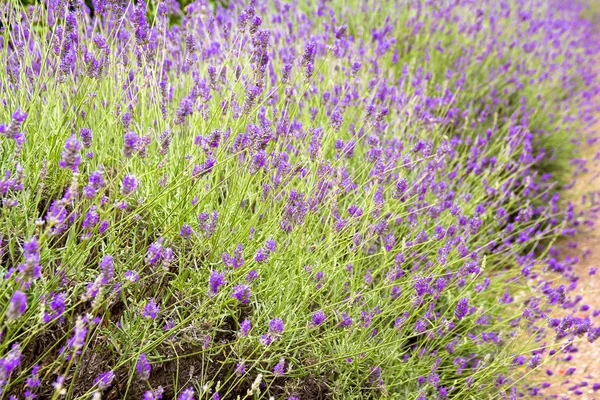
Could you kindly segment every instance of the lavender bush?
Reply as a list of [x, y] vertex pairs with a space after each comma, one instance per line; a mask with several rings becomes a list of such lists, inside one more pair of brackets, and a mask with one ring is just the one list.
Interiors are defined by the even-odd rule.
[[[318, 399], [516, 397], [526, 386], [528, 370], [537, 367], [552, 341], [577, 336], [596, 340], [600, 331], [588, 321], [548, 319], [547, 309], [562, 303], [567, 308], [576, 279], [551, 245], [558, 236], [573, 234], [581, 222], [572, 205], [561, 202], [558, 190], [567, 181], [573, 143], [593, 120], [596, 77], [592, 60], [598, 49], [590, 23], [583, 19], [579, 8], [556, 1], [464, 1], [310, 2], [194, 2], [182, 10], [174, 0], [155, 3], [95, 0], [93, 13], [79, 2], [52, 0], [22, 9], [9, 2], [1, 6], [0, 163], [5, 174], [0, 183], [1, 336], [0, 387], [3, 397], [26, 398], [250, 399], [259, 398]], [[569, 287], [538, 280], [539, 265], [573, 280]]]

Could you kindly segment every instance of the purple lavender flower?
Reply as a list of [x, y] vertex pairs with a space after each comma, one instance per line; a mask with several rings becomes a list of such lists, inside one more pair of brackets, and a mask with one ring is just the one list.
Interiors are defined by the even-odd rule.
[[310, 82], [311, 79], [314, 73], [314, 63], [312, 62], [308, 62], [305, 67], [305, 82]]
[[177, 125], [181, 124], [185, 122], [187, 117], [193, 113], [194, 100], [186, 97], [186, 98], [182, 99], [177, 110], [176, 111], [176, 115], [174, 120], [174, 124]]
[[65, 301], [66, 303], [66, 295], [63, 291], [59, 293], [50, 293], [45, 303], [46, 303], [45, 311], [43, 317], [44, 324], [53, 320], [62, 316], [66, 308]]
[[244, 361], [239, 361], [236, 365], [235, 372], [236, 376], [241, 377], [245, 372], [246, 366]]
[[86, 148], [90, 148], [92, 144], [92, 133], [91, 129], [87, 128], [82, 128], [80, 132], [81, 141], [83, 146]]
[[104, 232], [108, 229], [109, 225], [109, 221], [105, 220], [101, 221], [99, 226], [98, 231], [100, 234]]
[[269, 238], [265, 243], [265, 249], [269, 251], [270, 252], [275, 252], [276, 250], [276, 243], [274, 239], [273, 238]]
[[250, 168], [250, 173], [254, 175], [258, 172], [263, 168], [264, 168], [267, 163], [267, 155], [265, 151], [261, 149], [261, 150], [257, 151], [253, 156], [252, 161]]
[[155, 319], [157, 316], [160, 310], [159, 306], [156, 302], [154, 298], [150, 298], [144, 307], [143, 312], [143, 316], [148, 319]]
[[46, 220], [49, 225], [54, 229], [59, 229], [63, 228], [68, 215], [68, 212], [65, 205], [65, 201], [61, 200], [54, 200], [51, 204], [47, 214], [46, 215]]
[[136, 133], [132, 132], [127, 132], [124, 137], [123, 151], [123, 155], [127, 158], [130, 158], [136, 150], [139, 142], [140, 138]]
[[213, 66], [212, 65], [207, 68], [209, 76], [210, 82], [210, 88], [214, 90], [217, 90], [218, 81], [217, 80], [217, 69]]
[[141, 137], [137, 144], [136, 149], [137, 152], [140, 158], [147, 158], [148, 146], [149, 146], [151, 142], [151, 137], [148, 135], [144, 135], [146, 136]]
[[67, 140], [64, 145], [64, 149], [61, 155], [61, 159], [59, 162], [59, 166], [62, 168], [66, 168], [70, 169], [74, 172], [76, 172], [81, 161], [81, 157], [79, 153], [81, 148], [81, 142], [77, 139], [75, 135], [71, 135]]
[[69, 347], [73, 350], [75, 354], [79, 354], [85, 343], [88, 327], [87, 329], [86, 321], [84, 321], [83, 317], [79, 316], [78, 315], [73, 332], [73, 336], [71, 338], [68, 343]]
[[229, 267], [236, 268], [236, 269], [244, 265], [243, 251], [243, 245], [239, 244], [236, 248], [234, 252], [233, 257], [228, 253], [226, 252], [222, 254], [222, 259], [225, 265]]
[[541, 356], [540, 354], [536, 354], [532, 356], [528, 364], [528, 367], [533, 369], [540, 365], [541, 361]]
[[90, 300], [92, 301], [97, 298], [102, 288], [102, 282], [103, 278], [101, 273], [94, 281], [88, 283], [86, 287], [86, 291], [84, 295], [82, 297], [83, 300]]
[[588, 342], [593, 343], [599, 338], [600, 338], [600, 326], [597, 327], [588, 329], [588, 336], [587, 338]]
[[256, 253], [254, 258], [257, 263], [261, 264], [268, 260], [268, 252], [266, 252], [263, 248], [259, 248]]
[[455, 311], [455, 315], [458, 320], [461, 320], [467, 314], [469, 306], [469, 302], [468, 298], [462, 298], [458, 301], [457, 306]]
[[110, 387], [115, 377], [115, 375], [113, 371], [109, 371], [107, 372], [102, 373], [94, 380], [94, 385], [97, 385], [100, 390], [104, 390]]
[[401, 316], [397, 317], [395, 320], [394, 328], [399, 331], [401, 331], [403, 327], [405, 322], [407, 321], [409, 314], [410, 313], [406, 312]]
[[206, 237], [210, 238], [216, 230], [218, 221], [218, 212], [214, 211], [212, 214], [205, 212], [200, 213], [198, 217], [199, 223], [199, 227]]
[[162, 243], [164, 242], [164, 238], [159, 238], [149, 246], [146, 253], [145, 262], [150, 265], [154, 265], [158, 263], [163, 256], [163, 248]]
[[439, 375], [435, 372], [431, 372], [428, 376], [427, 378], [427, 382], [433, 386], [436, 387], [440, 386], [439, 385], [440, 379]]
[[343, 123], [343, 117], [339, 109], [336, 108], [331, 115], [330, 126], [333, 127], [334, 131], [338, 132], [341, 128]]
[[339, 324], [340, 327], [345, 328], [352, 326], [353, 321], [349, 314], [347, 312], [343, 312], [341, 316], [341, 320]]
[[100, 262], [100, 268], [102, 276], [102, 284], [106, 284], [112, 280], [114, 276], [114, 265], [113, 258], [110, 254], [105, 254]]
[[94, 198], [105, 186], [105, 181], [103, 175], [104, 170], [101, 164], [98, 170], [92, 172], [89, 177], [88, 184], [83, 188], [83, 192], [84, 196], [90, 199]]
[[52, 383], [53, 388], [54, 386], [55, 391], [59, 393], [62, 391], [65, 379], [65, 376], [63, 375], [59, 375], [56, 379], [54, 383]]
[[283, 67], [281, 80], [283, 84], [285, 84], [289, 83], [292, 71], [292, 64], [285, 64]]
[[[157, 389], [153, 390], [149, 390], [145, 392], [142, 399], [145, 400], [161, 400], [164, 392], [163, 386], [159, 386]], [[165, 3], [160, 3], [163, 4]]]
[[97, 211], [97, 207], [95, 205], [91, 207], [90, 208], [88, 212], [87, 212], [84, 220], [82, 223], [82, 227], [87, 230], [91, 230], [95, 227], [99, 220], [99, 215]]
[[193, 178], [198, 178], [207, 174], [211, 173], [215, 164], [216, 164], [216, 158], [212, 157], [208, 157], [204, 163], [194, 166], [192, 173]]
[[186, 45], [187, 49], [190, 54], [195, 52], [196, 48], [196, 43], [193, 34], [190, 33], [186, 35]]
[[19, 367], [21, 362], [21, 350], [19, 344], [15, 342], [12, 346], [10, 351], [2, 358], [0, 358], [0, 389], [7, 383], [9, 378], [13, 371]]
[[302, 65], [305, 66], [310, 63], [314, 62], [314, 60], [316, 52], [316, 43], [313, 41], [308, 41], [305, 46], [304, 51], [301, 62]]
[[25, 311], [27, 307], [27, 295], [21, 291], [17, 290], [13, 294], [10, 300], [8, 308], [6, 312], [6, 315], [9, 320], [14, 320], [21, 316]]
[[24, 112], [19, 108], [13, 113], [11, 122], [7, 127], [4, 125], [0, 125], [0, 134], [10, 139], [14, 140], [18, 143], [23, 143], [25, 139], [24, 134], [20, 132], [21, 126], [27, 117], [29, 115], [25, 112]]
[[261, 94], [263, 89], [260, 86], [252, 85], [247, 88], [243, 108], [243, 114], [248, 114], [254, 106], [257, 99]]
[[139, 358], [136, 364], [136, 369], [140, 379], [144, 380], [148, 380], [150, 376], [151, 368], [150, 364], [147, 359], [145, 353], [142, 353]]
[[219, 287], [227, 283], [225, 279], [225, 274], [217, 271], [212, 271], [209, 277], [209, 295], [212, 296], [216, 295], [218, 293]]
[[250, 283], [254, 281], [254, 280], [258, 278], [258, 273], [256, 270], [252, 270], [248, 272], [246, 276], [246, 281]]
[[259, 28], [262, 23], [262, 20], [260, 16], [258, 15], [256, 15], [252, 18], [251, 23], [249, 30], [250, 34], [253, 35], [257, 32]]
[[132, 174], [127, 174], [123, 179], [122, 185], [121, 188], [121, 192], [124, 196], [128, 196], [135, 192], [136, 191], [139, 184], [139, 182], [137, 178]]
[[173, 263], [175, 259], [175, 255], [171, 247], [166, 247], [164, 250], [162, 264], [163, 268], [168, 269], [169, 266]]
[[283, 320], [277, 317], [274, 317], [269, 323], [269, 333], [276, 335], [282, 333], [284, 329], [284, 325]]
[[40, 256], [40, 251], [38, 243], [36, 237], [31, 237], [29, 241], [26, 241], [23, 245], [23, 254], [24, 262], [20, 264], [18, 268], [21, 275], [21, 280], [27, 283], [34, 279], [38, 279], [41, 275]]
[[166, 130], [160, 135], [159, 139], [160, 145], [159, 153], [163, 155], [166, 155], [170, 146], [172, 139], [172, 134], [170, 130]]
[[36, 396], [30, 390], [37, 388], [41, 385], [41, 381], [38, 374], [39, 372], [39, 364], [35, 364], [32, 369], [31, 374], [26, 380], [26, 385], [27, 389], [24, 394], [27, 400], [33, 400]]
[[246, 319], [240, 323], [240, 329], [238, 333], [241, 336], [248, 336], [250, 329], [251, 331], [252, 324], [251, 326], [251, 321], [247, 319]]
[[240, 303], [244, 304], [248, 303], [250, 296], [251, 292], [249, 286], [244, 284], [239, 284], [234, 287], [233, 292], [231, 296], [238, 300]]
[[129, 128], [131, 121], [132, 117], [130, 112], [128, 111], [124, 113], [123, 114], [121, 117], [121, 122], [124, 128], [127, 129]]
[[275, 366], [273, 370], [274, 375], [277, 376], [283, 376], [285, 372], [285, 362], [284, 358], [281, 358], [280, 360]]
[[423, 318], [419, 318], [415, 323], [414, 328], [414, 333], [418, 334], [426, 331], [428, 324], [427, 320]]
[[193, 388], [189, 388], [185, 390], [184, 390], [178, 398], [178, 400], [194, 400], [195, 396], [195, 392]]
[[180, 236], [187, 239], [187, 238], [191, 237], [192, 233], [192, 229], [190, 225], [186, 223], [184, 223], [181, 228], [180, 231]]
[[325, 321], [326, 317], [326, 316], [324, 312], [325, 311], [319, 310], [312, 314], [312, 323], [316, 326], [320, 325]]

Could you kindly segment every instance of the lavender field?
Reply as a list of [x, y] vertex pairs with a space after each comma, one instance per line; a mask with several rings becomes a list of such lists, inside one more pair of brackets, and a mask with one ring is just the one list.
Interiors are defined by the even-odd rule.
[[[44, 0], [28, 6], [11, 0], [0, 3], [0, 372], [0, 399], [422, 399], [514, 399], [541, 396], [550, 383], [537, 380], [547, 360], [575, 350], [579, 342], [600, 343], [600, 311], [581, 307], [586, 299], [574, 294], [583, 277], [573, 271], [574, 257], [564, 257], [561, 248], [594, 223], [596, 209], [566, 200], [564, 192], [587, 166], [579, 151], [596, 143], [599, 35], [589, 6], [561, 0], [370, 0], [363, 1], [197, 0], [182, 6], [177, 1], [113, 0]], [[600, 383], [588, 382], [585, 390], [597, 391]]]

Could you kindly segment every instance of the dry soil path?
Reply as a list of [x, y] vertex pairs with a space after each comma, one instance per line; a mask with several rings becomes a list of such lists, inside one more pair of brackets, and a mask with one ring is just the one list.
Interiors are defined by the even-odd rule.
[[[549, 382], [551, 386], [544, 389], [540, 397], [550, 399], [571, 399], [600, 400], [600, 389], [594, 390], [594, 384], [600, 384], [600, 340], [592, 344], [585, 337], [575, 342], [578, 352], [566, 354], [562, 353], [548, 361], [535, 375], [537, 382]], [[569, 292], [571, 296], [582, 295], [583, 299], [572, 313], [579, 317], [589, 316], [594, 325], [600, 324], [600, 270], [593, 275], [594, 268], [600, 267], [600, 220], [593, 226], [583, 226], [583, 232], [570, 241], [564, 240], [560, 243], [562, 257], [578, 257], [578, 261], [572, 267], [580, 279], [576, 290]], [[587, 160], [586, 168], [576, 176], [576, 184], [565, 192], [565, 196], [580, 209], [592, 213], [595, 206], [600, 207], [600, 144], [590, 145], [586, 144], [582, 150], [582, 157]], [[566, 311], [558, 310], [551, 316], [558, 317], [566, 315]], [[587, 218], [582, 216], [582, 222]], [[572, 247], [575, 242], [578, 247]]]

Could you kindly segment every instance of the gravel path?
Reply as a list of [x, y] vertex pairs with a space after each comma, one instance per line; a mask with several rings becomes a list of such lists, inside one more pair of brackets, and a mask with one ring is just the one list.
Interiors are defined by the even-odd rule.
[[[544, 390], [538, 397], [550, 399], [593, 399], [600, 400], [600, 390], [593, 391], [594, 383], [600, 383], [600, 340], [592, 344], [584, 337], [575, 342], [578, 351], [566, 354], [562, 352], [547, 361], [535, 375], [537, 382], [547, 382], [552, 385]], [[595, 316], [595, 309], [600, 314], [600, 269], [597, 274], [591, 275], [589, 270], [600, 266], [600, 223], [593, 227], [585, 226], [585, 232], [570, 241], [564, 240], [560, 243], [562, 257], [577, 257], [578, 261], [573, 265], [573, 269], [580, 279], [576, 291], [570, 292], [571, 296], [581, 295], [583, 299], [578, 305], [574, 316], [581, 317], [589, 316], [595, 325], [600, 324], [600, 315]], [[595, 206], [600, 206], [600, 161], [595, 159], [600, 149], [600, 145], [585, 146], [583, 157], [587, 160], [586, 169], [576, 177], [576, 184], [565, 194], [580, 209], [591, 209]], [[553, 312], [552, 317], [562, 317], [568, 313], [560, 309]], [[581, 215], [582, 223], [585, 218]]]

